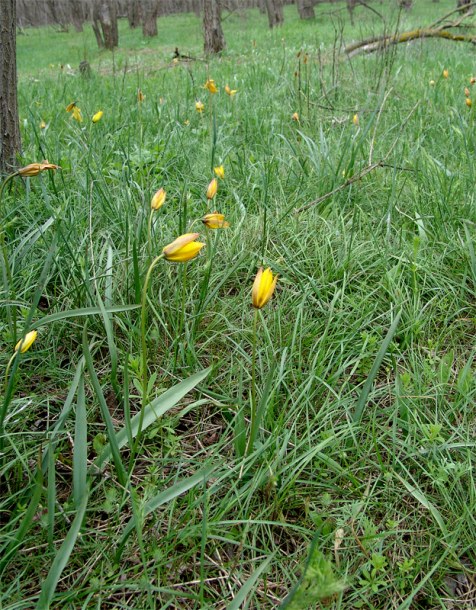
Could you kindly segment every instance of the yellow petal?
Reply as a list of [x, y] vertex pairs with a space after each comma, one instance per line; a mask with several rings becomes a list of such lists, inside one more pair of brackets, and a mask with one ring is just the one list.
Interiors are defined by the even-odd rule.
[[36, 339], [38, 334], [36, 330], [27, 333], [25, 337], [16, 343], [15, 350], [16, 353], [20, 348], [21, 353], [26, 353], [32, 345]]
[[162, 187], [161, 189], [160, 189], [156, 192], [151, 201], [151, 209], [156, 210], [160, 209], [165, 202], [166, 197], [166, 193]]
[[92, 120], [93, 123], [97, 123], [102, 117], [104, 113], [102, 112], [104, 111], [99, 111], [93, 115]]

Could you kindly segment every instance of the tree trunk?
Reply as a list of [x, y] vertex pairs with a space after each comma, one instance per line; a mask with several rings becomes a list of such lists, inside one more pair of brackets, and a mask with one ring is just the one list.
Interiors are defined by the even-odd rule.
[[400, 7], [406, 10], [410, 10], [411, 9], [413, 4], [413, 0], [398, 0], [398, 3]]
[[282, 0], [266, 0], [266, 6], [268, 14], [269, 27], [271, 28], [282, 25], [284, 21], [284, 17]]
[[347, 8], [348, 10], [351, 23], [352, 26], [354, 26], [354, 11], [356, 4], [356, 0], [347, 0]]
[[258, 5], [259, 11], [261, 14], [265, 14], [266, 12], [266, 4], [265, 0], [258, 0]]
[[313, 0], [297, 0], [297, 6], [299, 15], [301, 19], [311, 19], [315, 18], [314, 5]]
[[117, 14], [115, 0], [95, 0], [93, 12], [93, 22], [92, 26], [94, 31], [99, 48], [105, 47], [107, 49], [111, 50], [118, 45], [118, 31]]
[[152, 37], [157, 36], [157, 19], [159, 8], [158, 0], [142, 0], [142, 31], [144, 37]]
[[223, 32], [221, 25], [221, 0], [204, 0], [203, 5], [203, 18], [204, 40], [204, 49], [205, 53], [218, 53], [222, 51], [226, 45]]
[[70, 0], [71, 6], [71, 19], [76, 32], [83, 32], [83, 24], [85, 20], [85, 17], [83, 9], [83, 3], [79, 0]]
[[127, 13], [129, 25], [130, 28], [134, 28], [138, 27], [141, 21], [141, 6], [139, 0], [130, 0], [128, 7]]
[[17, 95], [16, 48], [16, 0], [2, 0], [2, 6], [0, 12], [0, 148], [0, 173], [9, 173], [16, 167], [16, 158], [21, 149], [21, 142], [19, 126]]

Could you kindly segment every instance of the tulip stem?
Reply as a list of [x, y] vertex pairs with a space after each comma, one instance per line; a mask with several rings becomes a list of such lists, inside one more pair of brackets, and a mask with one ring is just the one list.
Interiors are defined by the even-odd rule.
[[147, 234], [147, 243], [148, 255], [149, 261], [152, 257], [152, 252], [151, 237], [152, 221], [155, 209], [151, 209], [151, 210], [148, 221]]
[[142, 387], [141, 408], [138, 429], [135, 443], [132, 452], [131, 460], [135, 456], [140, 440], [143, 424], [145, 410], [148, 400], [148, 370], [147, 363], [148, 359], [147, 350], [146, 327], [147, 323], [147, 291], [151, 276], [153, 270], [157, 264], [164, 256], [163, 252], [153, 260], [148, 269], [145, 279], [142, 291], [141, 306], [141, 348], [142, 362], [141, 367]]
[[256, 351], [257, 325], [259, 313], [259, 309], [255, 309], [253, 321], [252, 340], [252, 352], [251, 375], [251, 382], [250, 401], [251, 413], [250, 430], [246, 448], [245, 451], [245, 455], [249, 455], [252, 451], [257, 433], [257, 412], [256, 389]]

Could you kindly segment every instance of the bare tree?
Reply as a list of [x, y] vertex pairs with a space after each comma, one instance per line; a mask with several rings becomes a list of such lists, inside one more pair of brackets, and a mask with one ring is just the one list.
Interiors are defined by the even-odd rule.
[[221, 23], [221, 0], [203, 0], [203, 18], [204, 40], [204, 49], [206, 53], [217, 53], [223, 50], [226, 45]]
[[111, 50], [118, 45], [118, 29], [116, 5], [114, 0], [95, 0], [93, 8], [93, 21], [92, 25], [99, 48], [103, 47]]
[[21, 149], [21, 143], [18, 114], [17, 93], [16, 50], [16, 0], [3, 0], [0, 12], [0, 147], [0, 173], [9, 172], [16, 164], [16, 158]]
[[84, 3], [80, 0], [70, 0], [71, 16], [71, 20], [76, 31], [81, 33], [83, 30], [83, 25], [85, 18]]
[[157, 36], [157, 20], [159, 9], [159, 5], [158, 0], [142, 0], [142, 28], [143, 36], [150, 37]]
[[134, 28], [138, 27], [141, 22], [141, 5], [139, 0], [130, 0], [128, 4], [127, 11], [127, 15], [130, 28]]
[[299, 15], [301, 19], [311, 19], [315, 18], [314, 5], [314, 0], [297, 0], [297, 6]]
[[266, 6], [268, 14], [269, 27], [271, 28], [282, 25], [284, 21], [284, 16], [282, 0], [266, 0]]

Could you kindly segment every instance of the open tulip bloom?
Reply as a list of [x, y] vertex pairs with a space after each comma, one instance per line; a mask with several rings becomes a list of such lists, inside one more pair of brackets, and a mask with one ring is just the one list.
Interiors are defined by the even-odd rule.
[[227, 228], [231, 225], [225, 219], [225, 215], [217, 212], [207, 214], [201, 219], [203, 224], [208, 228], [211, 229]]
[[163, 254], [166, 260], [173, 262], [186, 262], [196, 257], [205, 244], [197, 241], [199, 234], [197, 233], [189, 233], [181, 236], [167, 246], [163, 248]]

